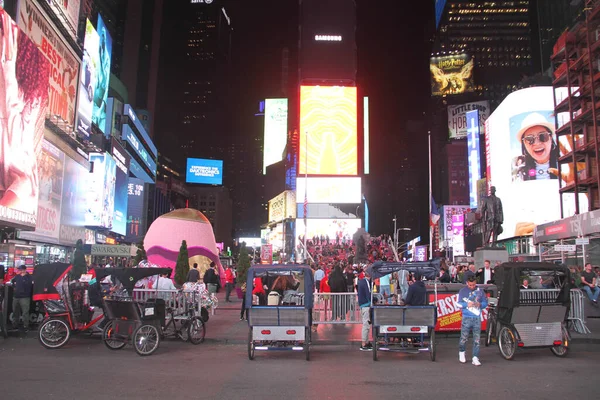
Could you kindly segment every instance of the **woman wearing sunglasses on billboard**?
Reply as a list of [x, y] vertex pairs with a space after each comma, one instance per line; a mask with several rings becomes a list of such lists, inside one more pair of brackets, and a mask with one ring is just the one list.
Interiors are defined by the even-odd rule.
[[554, 124], [548, 122], [544, 116], [538, 113], [531, 113], [522, 121], [521, 128], [517, 133], [517, 139], [521, 142], [523, 154], [525, 157], [525, 164], [523, 180], [557, 179], [555, 173], [557, 170], [557, 146], [553, 139], [554, 128]]

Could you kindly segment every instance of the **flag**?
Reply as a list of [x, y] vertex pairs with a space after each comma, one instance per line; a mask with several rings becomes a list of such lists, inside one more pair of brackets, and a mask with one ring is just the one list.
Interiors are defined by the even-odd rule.
[[307, 217], [307, 213], [308, 203], [306, 192], [305, 194], [303, 206], [303, 214], [305, 222], [306, 222]]
[[431, 200], [430, 220], [430, 224], [432, 227], [436, 225], [440, 218], [440, 214], [434, 199], [432, 195]]

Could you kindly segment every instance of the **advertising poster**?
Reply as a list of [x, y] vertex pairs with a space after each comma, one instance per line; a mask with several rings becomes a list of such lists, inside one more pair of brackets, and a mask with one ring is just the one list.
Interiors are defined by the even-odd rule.
[[79, 15], [81, 0], [46, 0], [50, 6], [54, 11], [61, 21], [65, 21], [64, 25], [67, 30], [72, 34], [74, 39], [78, 38], [77, 37], [77, 32], [79, 20]]
[[222, 185], [223, 161], [220, 160], [189, 158], [187, 160], [186, 183], [211, 184], [214, 185]]
[[112, 150], [112, 154], [116, 164], [115, 196], [114, 197], [114, 216], [112, 228], [112, 231], [121, 235], [126, 235], [127, 213], [128, 191], [128, 182], [130, 159], [129, 155], [117, 141], [113, 137], [111, 144]]
[[107, 103], [111, 65], [112, 45], [112, 39], [108, 31], [100, 14], [98, 16], [97, 32], [98, 40], [97, 54], [98, 66], [96, 70], [97, 74], [94, 91], [93, 102], [93, 107], [92, 122], [106, 134], [105, 128], [106, 120]]
[[452, 239], [453, 255], [456, 256], [465, 255], [464, 242], [464, 214], [452, 215]]
[[412, 261], [427, 261], [428, 257], [428, 245], [424, 245], [422, 246], [416, 246], [415, 249], [414, 256], [414, 260]]
[[322, 86], [300, 86], [300, 127], [299, 150], [299, 175], [304, 175], [308, 168], [308, 174], [315, 175], [357, 175], [358, 164], [357, 153], [357, 87]]
[[107, 99], [107, 106], [105, 126], [103, 131], [106, 138], [111, 136], [117, 138], [122, 138], [121, 124], [124, 104], [120, 100], [111, 97]]
[[490, 116], [490, 106], [489, 101], [480, 101], [476, 102], [468, 103], [465, 104], [448, 106], [448, 121], [449, 139], [461, 139], [467, 137], [467, 126], [466, 113], [470, 111], [479, 110], [479, 121], [480, 133], [484, 133], [484, 126], [485, 120]]
[[146, 213], [144, 207], [144, 181], [136, 178], [128, 178], [127, 193], [128, 197], [127, 208], [126, 241], [133, 243], [137, 243], [141, 241], [145, 235], [146, 219]]
[[282, 160], [285, 156], [284, 152], [287, 142], [288, 99], [266, 99], [265, 102], [264, 148], [263, 169], [263, 174], [266, 174], [266, 170], [267, 166], [274, 164]]
[[100, 64], [98, 48], [99, 44], [99, 37], [91, 22], [86, 19], [86, 25], [84, 42], [83, 59], [80, 72], [77, 114], [77, 133], [82, 136], [89, 137], [91, 130], [93, 108], [94, 94], [99, 74]]
[[[461, 331], [462, 315], [462, 310], [458, 304], [458, 293], [438, 293], [437, 308], [437, 321], [435, 329], [437, 331]], [[487, 308], [481, 311], [481, 319], [482, 323], [481, 328], [482, 333], [485, 332], [488, 318], [488, 310]], [[433, 293], [428, 293], [429, 303], [433, 303], [435, 301], [435, 297]]]
[[432, 96], [442, 96], [466, 93], [474, 91], [473, 71], [474, 65], [474, 61], [473, 57], [467, 54], [457, 54], [448, 56], [432, 57], [430, 60], [431, 86]]
[[85, 225], [102, 227], [112, 229], [114, 214], [115, 188], [116, 178], [116, 162], [108, 153], [102, 154], [90, 154], [89, 160], [93, 165], [92, 170], [87, 181], [87, 202], [85, 216]]
[[0, 120], [0, 141], [1, 145], [0, 160], [0, 220], [17, 227], [34, 228], [36, 224], [39, 190], [38, 160], [42, 151], [45, 119], [49, 100], [49, 77], [51, 68], [50, 64], [34, 43], [22, 32], [6, 12], [0, 9], [0, 53], [2, 57], [0, 64], [0, 74], [2, 81], [0, 88], [0, 109], [2, 113]]
[[481, 179], [481, 163], [479, 139], [480, 134], [479, 123], [479, 111], [477, 110], [467, 112], [467, 122], [468, 126], [467, 145], [468, 157], [469, 189], [470, 207], [474, 209], [478, 206], [477, 202], [478, 198], [477, 193], [477, 181]]
[[63, 185], [63, 176], [65, 160], [65, 154], [49, 142], [44, 140], [42, 146], [42, 151], [38, 159], [39, 193], [37, 221], [35, 231], [31, 232], [21, 232], [19, 237], [23, 239], [45, 241], [55, 243], [59, 242], [61, 215], [61, 209]]
[[87, 169], [83, 166], [69, 157], [65, 157], [64, 175], [63, 184], [63, 195], [61, 215], [60, 238], [60, 243], [66, 245], [74, 245], [78, 239], [85, 239], [86, 192], [89, 173]]
[[[553, 94], [551, 87], [534, 87], [517, 91], [508, 95], [486, 122], [486, 128], [488, 168], [488, 185], [496, 187], [496, 195], [502, 200], [504, 217], [503, 232], [498, 239], [531, 235], [536, 225], [560, 219], [560, 206], [558, 162], [559, 152], [555, 134]], [[573, 201], [575, 197], [563, 194], [565, 218], [574, 214]], [[573, 183], [574, 176], [567, 171], [562, 171], [563, 187]], [[580, 194], [580, 204], [585, 212], [588, 205], [587, 198], [584, 194]]]
[[42, 52], [50, 64], [50, 78], [48, 114], [58, 116], [70, 126], [75, 127], [75, 121], [77, 86], [77, 81], [80, 65], [79, 58], [49, 19], [47, 15], [34, 0], [20, 0], [17, 20], [19, 27], [37, 46]]
[[463, 206], [457, 205], [455, 206], [442, 206], [442, 217], [440, 221], [440, 228], [442, 229], [443, 235], [442, 239], [447, 241], [452, 242], [453, 232], [453, 215], [463, 215], [470, 207], [465, 205]]
[[261, 264], [272, 264], [273, 260], [273, 246], [269, 244], [267, 244], [261, 246]]

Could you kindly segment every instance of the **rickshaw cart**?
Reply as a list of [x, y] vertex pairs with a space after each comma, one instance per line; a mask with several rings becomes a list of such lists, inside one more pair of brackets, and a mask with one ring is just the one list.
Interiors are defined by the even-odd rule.
[[[298, 351], [304, 351], [307, 362], [310, 358], [310, 344], [312, 317], [314, 283], [312, 269], [308, 266], [291, 264], [283, 265], [259, 265], [250, 267], [247, 273], [247, 288], [245, 302], [248, 313], [249, 334], [248, 341], [248, 356], [250, 360], [254, 359], [255, 351], [285, 350]], [[263, 306], [253, 304], [252, 290], [254, 281], [257, 277], [262, 279], [263, 285], [268, 283], [270, 279], [281, 276], [295, 276], [300, 280], [299, 295], [293, 297], [297, 299], [296, 304]]]
[[[570, 304], [570, 273], [567, 267], [550, 263], [529, 262], [525, 263], [505, 263], [495, 268], [495, 282], [498, 288], [498, 301], [491, 301], [486, 332], [485, 343], [487, 347], [496, 338], [501, 355], [508, 360], [513, 359], [517, 348], [550, 348], [553, 354], [559, 357], [564, 357], [568, 354], [569, 336], [566, 327]], [[550, 289], [521, 289], [521, 283], [523, 278], [544, 280], [552, 283]]]
[[[435, 328], [437, 317], [437, 279], [440, 269], [440, 260], [406, 263], [377, 261], [367, 268], [372, 281], [395, 272], [406, 270], [412, 273], [419, 273], [421, 277], [434, 282], [435, 297], [433, 305], [413, 306], [389, 305], [382, 302], [375, 304], [373, 300], [373, 292], [371, 302], [371, 313], [373, 344], [373, 360], [378, 361], [378, 351], [392, 351], [416, 354], [422, 352], [429, 352], [431, 361], [435, 361], [436, 355]], [[389, 339], [398, 341], [389, 343]]]

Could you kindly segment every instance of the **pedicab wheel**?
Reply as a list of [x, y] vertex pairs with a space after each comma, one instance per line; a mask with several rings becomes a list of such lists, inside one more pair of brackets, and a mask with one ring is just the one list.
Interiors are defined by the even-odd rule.
[[255, 352], [255, 348], [253, 338], [252, 332], [253, 334], [252, 328], [249, 329], [248, 342], [248, 357], [250, 360], [254, 360]]
[[517, 345], [515, 336], [511, 329], [505, 326], [501, 328], [501, 329], [498, 335], [498, 343], [500, 351], [503, 357], [507, 360], [512, 360], [515, 354]]
[[127, 342], [120, 340], [114, 340], [115, 334], [115, 329], [116, 325], [114, 321], [109, 321], [105, 326], [102, 333], [102, 339], [106, 347], [112, 350], [118, 350], [123, 349]]
[[136, 329], [133, 335], [133, 341], [134, 347], [137, 353], [141, 356], [146, 356], [150, 355], [158, 349], [160, 341], [160, 335], [158, 329], [154, 325], [146, 324]]
[[430, 358], [432, 362], [434, 362], [436, 358], [436, 352], [435, 333], [435, 328], [432, 328], [431, 331], [429, 344], [429, 348]]
[[188, 337], [190, 342], [195, 345], [199, 344], [204, 342], [206, 332], [206, 328], [203, 319], [200, 317], [196, 316], [191, 318], [188, 325]]
[[305, 328], [305, 335], [304, 350], [306, 361], [310, 361], [310, 328]]
[[208, 310], [204, 307], [202, 307], [200, 311], [200, 314], [202, 319], [204, 323], [208, 322], [209, 318], [209, 314]]
[[562, 341], [561, 345], [551, 347], [551, 350], [554, 355], [558, 357], [565, 357], [568, 353], [568, 345], [569, 341], [568, 334], [566, 331], [564, 325], [561, 329], [562, 333]]
[[40, 327], [38, 337], [41, 344], [48, 349], [56, 349], [65, 345], [69, 340], [71, 332], [69, 325], [64, 320], [55, 318], [46, 320]]

